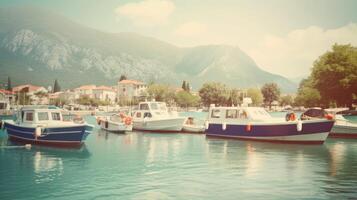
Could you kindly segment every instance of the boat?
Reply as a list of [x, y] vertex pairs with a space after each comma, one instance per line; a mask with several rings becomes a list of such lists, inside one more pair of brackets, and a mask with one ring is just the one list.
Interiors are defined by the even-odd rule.
[[357, 125], [356, 123], [352, 123], [341, 115], [337, 114], [335, 116], [335, 123], [329, 135], [329, 137], [338, 138], [353, 138], [357, 139]]
[[39, 145], [44, 145], [64, 147], [80, 147], [84, 142], [87, 137], [93, 130], [93, 126], [86, 123], [78, 116], [72, 121], [64, 121], [60, 108], [46, 106], [44, 107], [29, 106], [31, 107], [23, 107], [18, 111], [16, 120], [4, 120], [3, 127], [7, 132], [9, 139], [15, 141], [23, 143], [29, 143]]
[[335, 114], [339, 114], [347, 116], [357, 116], [357, 110], [342, 110], [344, 111], [340, 111]]
[[202, 125], [197, 124], [196, 120], [192, 117], [188, 117], [185, 122], [182, 129], [182, 132], [191, 133], [202, 133], [205, 131], [205, 127], [206, 126]]
[[165, 102], [159, 102], [153, 101], [151, 102], [140, 102], [138, 108], [133, 115], [133, 129], [140, 131], [163, 132], [181, 132], [184, 122], [186, 118], [178, 116], [177, 112], [169, 113]]
[[323, 144], [327, 137], [333, 125], [334, 121], [330, 119], [318, 119], [302, 121], [296, 117], [294, 113], [289, 113], [286, 119], [282, 118], [273, 118], [264, 108], [258, 107], [212, 107], [210, 110], [208, 120], [206, 123], [205, 131], [207, 136], [248, 140], [264, 141], [268, 142], [289, 143], [314, 144]]
[[[342, 114], [334, 114], [335, 123], [334, 124], [330, 132], [329, 137], [336, 138], [357, 138], [357, 124], [351, 122], [345, 118], [344, 118]], [[306, 119], [305, 120], [309, 119], [322, 118], [327, 115], [328, 115], [328, 112], [333, 113], [340, 113], [338, 112], [332, 112], [331, 109], [313, 108], [311, 108], [302, 114], [302, 119]]]
[[132, 131], [133, 126], [132, 125], [132, 120], [130, 116], [125, 116], [125, 115], [121, 113], [119, 114], [114, 114], [110, 116], [98, 116], [97, 118], [97, 122], [101, 129], [111, 132], [118, 133], [124, 133], [127, 131]]
[[12, 118], [14, 114], [12, 110], [10, 108], [10, 103], [8, 101], [0, 100], [0, 119], [10, 119]]

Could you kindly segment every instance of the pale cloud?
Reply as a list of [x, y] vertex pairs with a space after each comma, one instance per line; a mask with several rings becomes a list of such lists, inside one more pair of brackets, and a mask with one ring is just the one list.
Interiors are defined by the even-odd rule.
[[313, 26], [303, 29], [293, 30], [285, 36], [266, 36], [262, 44], [247, 49], [248, 53], [250, 54], [260, 67], [271, 72], [281, 74], [290, 77], [304, 76], [309, 74], [314, 61], [325, 52], [331, 49], [331, 46], [335, 43], [357, 45], [357, 24], [353, 23], [334, 29], [329, 29], [325, 30], [317, 26]]
[[123, 16], [131, 20], [135, 24], [141, 26], [152, 26], [159, 25], [163, 24], [167, 22], [169, 16], [171, 15], [175, 8], [175, 6], [173, 2], [169, 0], [144, 0], [144, 1], [132, 3], [128, 3], [120, 6], [114, 9], [118, 19]]
[[206, 32], [207, 28], [205, 24], [194, 21], [190, 21], [180, 25], [175, 31], [174, 29], [174, 35], [186, 37], [194, 37], [199, 36], [205, 32]]

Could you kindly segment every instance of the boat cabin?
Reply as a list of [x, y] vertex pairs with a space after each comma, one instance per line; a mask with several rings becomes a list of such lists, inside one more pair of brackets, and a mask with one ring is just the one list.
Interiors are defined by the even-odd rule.
[[134, 114], [133, 118], [136, 119], [153, 118], [151, 117], [163, 116], [168, 115], [168, 110], [165, 102], [141, 102], [138, 107], [138, 109]]
[[18, 112], [17, 117], [17, 121], [15, 121], [19, 124], [21, 123], [32, 124], [48, 124], [61, 122], [63, 121], [63, 117], [60, 109], [56, 108], [34, 108], [28, 107], [30, 108], [23, 108]]
[[242, 122], [249, 121], [264, 121], [268, 120], [272, 118], [270, 114], [263, 108], [259, 107], [211, 107], [209, 111], [209, 115], [208, 117], [210, 122], [237, 122], [244, 121]]

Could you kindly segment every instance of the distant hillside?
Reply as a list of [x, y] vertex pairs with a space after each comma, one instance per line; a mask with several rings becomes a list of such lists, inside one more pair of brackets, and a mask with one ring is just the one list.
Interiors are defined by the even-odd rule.
[[71, 21], [64, 17], [42, 9], [27, 7], [15, 7], [0, 10], [0, 80], [6, 80], [6, 76], [11, 76], [14, 83], [20, 84], [29, 82], [41, 85], [52, 85], [55, 78], [58, 78], [62, 86], [66, 88], [89, 83], [114, 85], [122, 73], [130, 78], [135, 79], [180, 85], [183, 79], [190, 81], [192, 86], [197, 89], [206, 81], [222, 81], [230, 86], [243, 87], [260, 86], [267, 82], [277, 82], [284, 91], [291, 92], [296, 90], [296, 84], [281, 76], [269, 73], [259, 68], [252, 59], [237, 47], [220, 45], [200, 46], [193, 48], [182, 48], [151, 38], [132, 33], [121, 33], [117, 34], [107, 33], [86, 27]]

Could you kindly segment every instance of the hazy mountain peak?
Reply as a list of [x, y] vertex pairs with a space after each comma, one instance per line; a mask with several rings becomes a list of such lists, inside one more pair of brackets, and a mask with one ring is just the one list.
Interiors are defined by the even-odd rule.
[[[242, 87], [258, 86], [268, 82], [277, 82], [286, 91], [291, 91], [295, 89], [295, 85], [283, 77], [266, 72], [260, 69], [253, 60], [238, 47], [226, 45], [208, 45], [189, 48], [180, 48], [168, 43], [152, 38], [133, 33], [106, 33], [80, 25], [61, 16], [45, 10], [31, 7], [14, 7], [0, 10], [0, 42], [0, 67], [2, 71], [0, 78], [5, 80], [7, 76], [13, 77], [13, 81], [19, 83], [29, 82], [42, 85], [50, 85], [56, 77], [63, 82], [63, 87], [71, 87], [89, 83], [114, 85], [121, 74], [126, 74], [129, 78], [150, 81], [180, 84], [182, 80], [187, 80], [196, 88], [208, 81], [221, 81], [231, 86]], [[25, 75], [23, 71], [29, 71]]]

